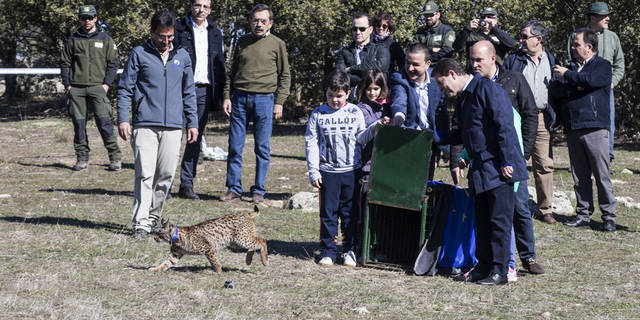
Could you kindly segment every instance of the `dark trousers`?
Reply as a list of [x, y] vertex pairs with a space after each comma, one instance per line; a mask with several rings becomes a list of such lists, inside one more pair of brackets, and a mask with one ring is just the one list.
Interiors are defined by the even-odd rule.
[[475, 270], [483, 274], [495, 273], [506, 276], [508, 269], [508, 263], [510, 252], [510, 247], [511, 231], [513, 224], [513, 218], [515, 195], [513, 184], [505, 184], [495, 188], [476, 195], [475, 216], [476, 234], [476, 257], [478, 260]]
[[343, 173], [329, 173], [321, 171], [322, 181], [322, 186], [320, 190], [320, 220], [321, 222], [320, 231], [321, 253], [320, 258], [329, 257], [335, 261], [337, 256], [338, 228], [338, 219], [340, 219], [340, 228], [342, 232], [343, 240], [342, 239], [343, 252], [347, 252], [354, 249], [355, 245], [355, 228], [358, 218], [358, 194], [359, 190], [357, 181], [358, 175], [356, 171], [352, 171]]
[[71, 116], [74, 128], [74, 147], [76, 156], [78, 161], [88, 161], [90, 149], [86, 132], [86, 124], [88, 116], [93, 112], [97, 127], [109, 156], [110, 161], [120, 161], [122, 158], [122, 154], [119, 148], [117, 140], [118, 136], [114, 130], [111, 120], [112, 111], [112, 107], [101, 84], [92, 86], [72, 86], [69, 92], [69, 112]]
[[513, 221], [515, 236], [516, 247], [521, 260], [536, 259], [535, 248], [535, 239], [531, 211], [528, 206], [529, 196], [526, 181], [521, 181], [515, 195], [515, 207]]
[[186, 187], [193, 188], [193, 180], [196, 176], [199, 156], [201, 151], [200, 146], [208, 118], [208, 107], [211, 101], [209, 86], [197, 86], [196, 89], [198, 121], [198, 133], [197, 141], [193, 143], [187, 143], [184, 152], [183, 158], [181, 164], [181, 170], [180, 174], [181, 180], [181, 187]]

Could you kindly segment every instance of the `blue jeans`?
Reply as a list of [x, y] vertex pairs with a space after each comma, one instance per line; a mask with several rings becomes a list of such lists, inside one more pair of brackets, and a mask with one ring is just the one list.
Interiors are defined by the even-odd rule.
[[272, 132], [273, 109], [274, 105], [274, 97], [273, 93], [263, 94], [246, 92], [237, 90], [233, 92], [232, 103], [232, 109], [230, 120], [229, 138], [226, 185], [228, 190], [238, 194], [242, 194], [243, 190], [241, 181], [242, 177], [242, 153], [245, 142], [246, 132], [250, 121], [253, 121], [253, 133], [255, 142], [254, 151], [256, 158], [256, 163], [255, 180], [254, 185], [250, 188], [251, 193], [263, 195], [266, 193], [265, 184], [270, 162], [270, 139]]
[[610, 94], [610, 118], [611, 122], [610, 126], [609, 145], [609, 156], [610, 160], [615, 158], [613, 152], [614, 143], [615, 123], [615, 117], [614, 98], [614, 94], [613, 89], [611, 89]]
[[526, 181], [521, 181], [515, 195], [515, 207], [513, 221], [513, 225], [515, 236], [515, 243], [519, 256], [521, 260], [536, 259], [535, 246], [535, 240], [532, 217], [530, 209], [528, 205], [529, 197]]

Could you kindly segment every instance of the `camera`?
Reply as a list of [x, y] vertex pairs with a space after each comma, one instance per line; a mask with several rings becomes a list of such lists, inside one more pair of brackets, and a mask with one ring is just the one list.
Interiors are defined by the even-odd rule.
[[478, 29], [482, 29], [486, 26], [487, 22], [484, 20], [479, 20], [478, 25]]

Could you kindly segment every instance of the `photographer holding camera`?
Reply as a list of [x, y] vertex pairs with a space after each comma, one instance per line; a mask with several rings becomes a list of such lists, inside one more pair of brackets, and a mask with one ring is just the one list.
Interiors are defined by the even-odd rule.
[[516, 40], [498, 27], [498, 14], [497, 9], [490, 7], [486, 7], [476, 15], [477, 17], [471, 20], [458, 34], [453, 44], [453, 49], [457, 52], [461, 52], [466, 48], [469, 53], [469, 48], [479, 41], [484, 40], [490, 41], [494, 46], [496, 50], [496, 62], [501, 65], [510, 50], [515, 48], [517, 44]]

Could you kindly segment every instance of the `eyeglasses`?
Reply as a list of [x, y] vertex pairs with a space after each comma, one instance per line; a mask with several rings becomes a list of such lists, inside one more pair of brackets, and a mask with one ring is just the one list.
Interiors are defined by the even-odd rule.
[[352, 33], [353, 32], [360, 31], [362, 33], [366, 31], [369, 27], [355, 27], [355, 26], [351, 28]]
[[479, 18], [482, 19], [496, 19], [496, 16], [494, 15], [483, 15]]
[[95, 18], [92, 16], [80, 16], [79, 19], [83, 21], [92, 20]]
[[161, 35], [154, 33], [152, 34], [157, 38], [161, 40], [166, 40], [170, 41], [174, 39], [174, 34], [168, 35]]
[[379, 25], [375, 28], [380, 28], [385, 30], [388, 29], [389, 26], [386, 24], [383, 24]]
[[426, 18], [430, 18], [435, 16], [435, 13], [430, 13], [428, 14], [427, 14], [422, 15]]
[[263, 25], [265, 25], [270, 21], [266, 19], [252, 19], [251, 22], [252, 24], [257, 25], [259, 23]]
[[527, 40], [531, 38], [535, 38], [539, 36], [533, 35], [529, 36], [521, 34], [519, 37], [520, 40]]

